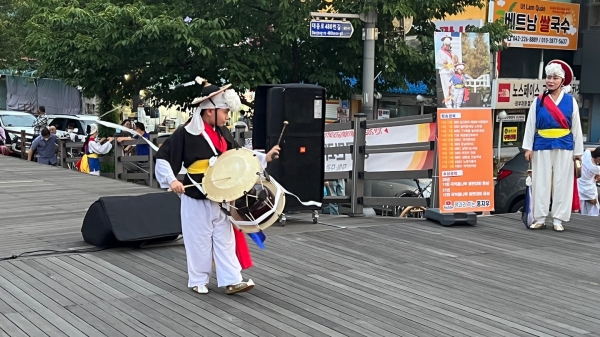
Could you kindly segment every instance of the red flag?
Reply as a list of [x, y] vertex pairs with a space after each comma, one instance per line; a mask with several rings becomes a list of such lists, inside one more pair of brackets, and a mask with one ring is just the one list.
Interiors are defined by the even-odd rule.
[[233, 226], [234, 233], [236, 242], [236, 254], [239, 261], [242, 269], [246, 269], [251, 268], [253, 264], [249, 249], [244, 233], [238, 229]]
[[577, 176], [577, 172], [575, 167], [574, 178], [573, 196], [572, 203], [572, 213], [579, 213], [580, 211], [580, 200], [578, 192]]

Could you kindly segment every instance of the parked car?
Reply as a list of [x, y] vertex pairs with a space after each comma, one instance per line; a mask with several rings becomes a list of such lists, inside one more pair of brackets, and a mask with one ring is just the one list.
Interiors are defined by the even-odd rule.
[[[394, 179], [390, 180], [371, 180], [371, 197], [418, 197], [419, 191], [417, 186], [417, 182], [411, 179]], [[372, 207], [376, 214], [395, 216], [399, 216], [401, 212], [402, 208], [400, 207], [381, 205], [376, 205]], [[423, 192], [422, 196], [429, 199], [431, 190], [431, 179], [419, 179], [419, 185]], [[345, 191], [347, 196], [352, 195], [352, 184], [347, 181]], [[349, 204], [342, 204], [343, 207], [350, 207]]]
[[[0, 111], [0, 125], [5, 131], [7, 138], [6, 143], [11, 145], [12, 150], [15, 155], [20, 155], [21, 151], [20, 137], [22, 129], [28, 134], [34, 134], [34, 129], [32, 126], [36, 120], [35, 116], [29, 113], [16, 111]], [[28, 143], [33, 140], [33, 136], [26, 136]], [[24, 151], [28, 151], [27, 147]]]
[[[510, 213], [520, 212], [524, 206], [525, 198], [527, 172], [529, 165], [524, 156], [524, 150], [519, 147], [519, 153], [505, 163], [503, 167], [498, 171], [496, 184], [494, 188], [494, 192], [495, 214]], [[600, 146], [600, 144], [589, 143], [585, 143], [583, 148], [594, 148]]]
[[98, 116], [94, 115], [48, 115], [49, 126], [54, 126], [57, 130], [57, 134], [62, 135], [68, 130], [68, 126], [72, 124], [76, 132], [78, 141], [84, 141], [87, 135], [87, 131], [89, 127], [93, 123], [98, 120]]

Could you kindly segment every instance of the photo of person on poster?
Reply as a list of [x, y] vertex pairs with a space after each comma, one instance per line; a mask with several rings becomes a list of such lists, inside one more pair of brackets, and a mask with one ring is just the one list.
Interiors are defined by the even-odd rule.
[[[438, 89], [438, 106], [449, 99], [449, 86], [450, 80], [454, 72], [454, 58], [452, 54], [452, 37], [443, 33], [444, 34], [441, 38], [442, 46], [437, 49], [435, 61], [439, 80], [437, 85]], [[442, 96], [440, 100], [440, 87], [442, 90]], [[436, 40], [439, 34], [436, 33]]]
[[491, 107], [491, 56], [489, 38], [489, 33], [458, 33], [436, 32], [434, 36], [435, 58], [436, 75], [437, 81], [436, 85], [438, 95], [437, 106], [445, 108], [476, 107]]

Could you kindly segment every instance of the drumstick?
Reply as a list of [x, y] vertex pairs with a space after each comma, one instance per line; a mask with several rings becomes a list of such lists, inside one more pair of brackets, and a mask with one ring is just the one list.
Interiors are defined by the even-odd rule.
[[[283, 123], [284, 123], [280, 136], [276, 145], [279, 146], [285, 129], [288, 124], [289, 124], [288, 121], [284, 121]], [[275, 160], [280, 156], [276, 153], [272, 155], [272, 159]]]
[[[228, 179], [231, 179], [231, 177], [227, 177], [223, 178], [217, 179], [210, 181], [213, 182], [220, 181]], [[183, 188], [185, 189], [191, 187], [196, 186], [196, 184], [190, 184], [188, 185], [184, 185]], [[168, 192], [172, 192], [172, 189], [170, 188], [166, 191]], [[202, 185], [202, 183], [198, 183], [197, 185]]]

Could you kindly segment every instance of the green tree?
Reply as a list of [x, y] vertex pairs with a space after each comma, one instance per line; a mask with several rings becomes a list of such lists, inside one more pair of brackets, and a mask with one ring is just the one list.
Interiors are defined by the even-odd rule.
[[[405, 86], [405, 79], [411, 82], [423, 81], [433, 88], [435, 84], [433, 35], [435, 26], [432, 20], [459, 13], [466, 6], [483, 6], [482, 0], [375, 0], [365, 1], [335, 0], [258, 0], [252, 1], [230, 0], [219, 1], [147, 0], [36, 0], [37, 12], [26, 26], [28, 54], [38, 58], [40, 74], [64, 80], [69, 84], [83, 86], [85, 96], [97, 96], [102, 100], [101, 112], [109, 110], [112, 104], [119, 103], [145, 88], [163, 104], [188, 102], [199, 93], [198, 86], [173, 89], [169, 85], [193, 80], [199, 74], [214, 83], [229, 82], [239, 91], [256, 88], [259, 84], [295, 82], [316, 83], [326, 87], [330, 96], [346, 96], [361, 89], [363, 42], [361, 36], [362, 24], [361, 20], [351, 20], [356, 31], [350, 39], [314, 38], [309, 37], [310, 12], [334, 6], [336, 11], [347, 13], [361, 13], [377, 9], [379, 34], [376, 46], [376, 71], [385, 82], [375, 84], [378, 91]], [[417, 50], [407, 45], [401, 31], [394, 23], [398, 18], [415, 17], [410, 34], [422, 44]], [[489, 31], [495, 48], [508, 32], [501, 24], [495, 23], [474, 31]], [[352, 87], [346, 77], [356, 77], [359, 83]], [[194, 19], [189, 24], [183, 20], [187, 17]]]
[[[138, 94], [140, 90], [149, 87], [167, 87], [173, 82], [179, 80], [178, 75], [184, 72], [195, 63], [203, 63], [214, 57], [214, 47], [240, 40], [236, 30], [224, 28], [224, 21], [219, 18], [196, 18], [187, 24], [174, 7], [159, 3], [154, 4], [134, 3], [112, 3], [108, 1], [41, 0], [36, 14], [26, 24], [28, 35], [26, 39], [27, 52], [37, 58], [40, 74], [62, 80], [70, 85], [83, 87], [84, 96], [100, 98], [100, 115], [110, 110], [114, 104], [121, 104]], [[103, 119], [115, 122], [117, 113], [106, 115]]]
[[25, 57], [23, 41], [26, 36], [26, 32], [23, 27], [27, 20], [31, 17], [32, 13], [31, 3], [27, 1], [13, 0], [0, 0], [0, 69], [8, 69], [16, 71], [28, 69], [30, 65]]

